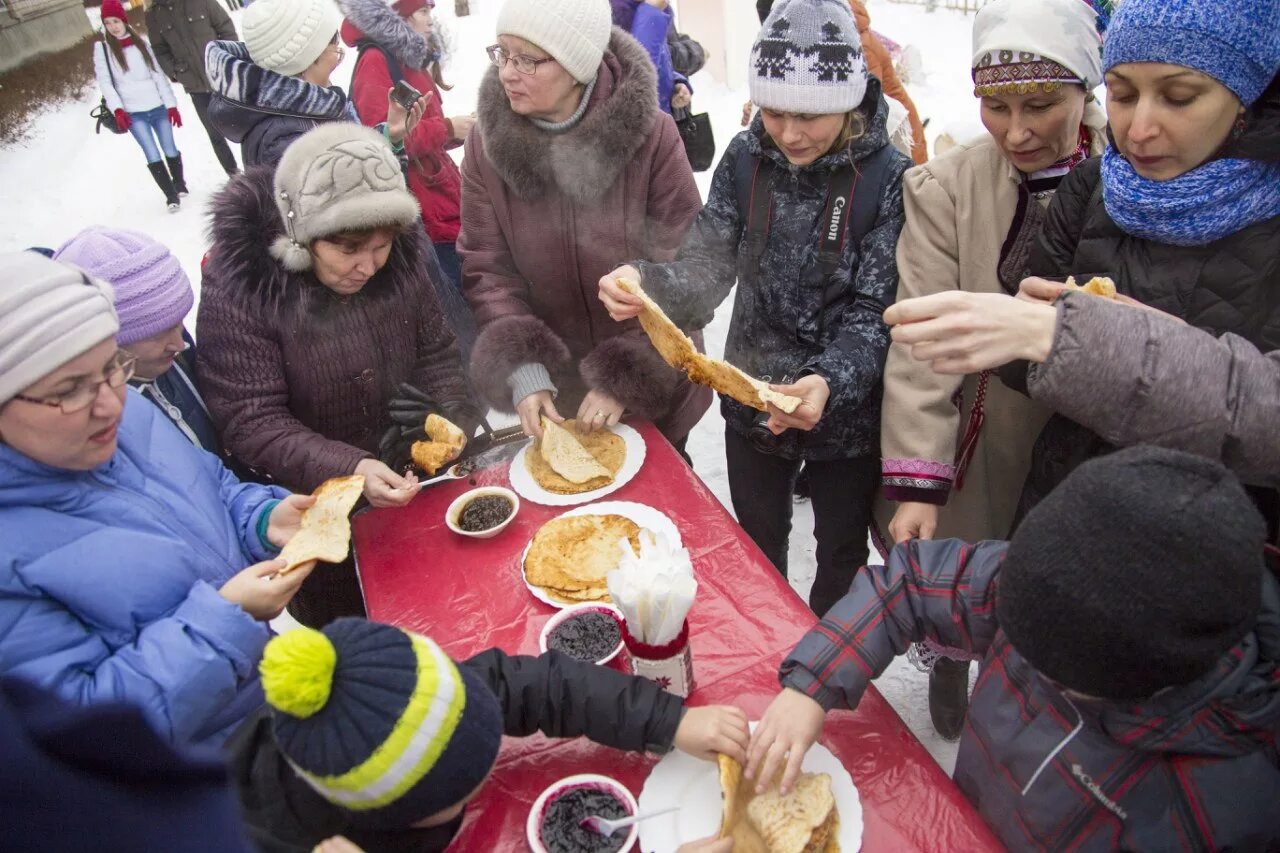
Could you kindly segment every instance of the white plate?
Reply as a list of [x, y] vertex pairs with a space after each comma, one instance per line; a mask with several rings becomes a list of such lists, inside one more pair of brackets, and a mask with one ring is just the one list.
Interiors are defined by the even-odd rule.
[[530, 473], [525, 462], [525, 456], [533, 446], [533, 442], [526, 443], [514, 457], [510, 466], [509, 477], [512, 488], [522, 497], [535, 503], [548, 506], [573, 506], [599, 499], [619, 489], [633, 478], [642, 465], [646, 454], [646, 445], [642, 436], [634, 429], [624, 424], [617, 424], [609, 429], [624, 440], [626, 454], [623, 465], [611, 483], [601, 488], [578, 494], [567, 495], [550, 492], [539, 486]]
[[[652, 507], [640, 503], [619, 501], [606, 501], [576, 508], [563, 513], [556, 518], [589, 515], [603, 515], [614, 514], [626, 517], [641, 527], [663, 535], [676, 548], [683, 547], [679, 531], [669, 517]], [[521, 579], [534, 597], [558, 609], [564, 609], [584, 602], [567, 603], [554, 600], [544, 592], [542, 588], [529, 584], [524, 573], [524, 563], [532, 544], [532, 537], [522, 553], [519, 566]]]
[[[715, 835], [718, 831], [722, 814], [722, 798], [717, 765], [673, 750], [656, 764], [645, 782], [639, 798], [640, 814], [680, 805], [681, 811], [659, 816], [640, 823], [640, 848], [643, 853], [670, 853], [684, 843]], [[826, 773], [832, 778], [832, 789], [839, 817], [838, 840], [842, 853], [856, 853], [860, 849], [863, 830], [862, 809], [858, 792], [848, 772], [830, 750], [820, 744], [814, 744], [805, 755], [801, 768], [807, 772]]]

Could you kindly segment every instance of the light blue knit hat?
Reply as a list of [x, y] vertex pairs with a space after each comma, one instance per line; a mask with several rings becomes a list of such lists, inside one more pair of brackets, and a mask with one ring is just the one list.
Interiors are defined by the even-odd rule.
[[1118, 7], [1105, 34], [1103, 65], [1107, 71], [1120, 64], [1134, 62], [1155, 62], [1179, 65], [1200, 71], [1216, 79], [1238, 96], [1245, 106], [1251, 105], [1269, 85], [1280, 67], [1280, 0], [1124, 0]]

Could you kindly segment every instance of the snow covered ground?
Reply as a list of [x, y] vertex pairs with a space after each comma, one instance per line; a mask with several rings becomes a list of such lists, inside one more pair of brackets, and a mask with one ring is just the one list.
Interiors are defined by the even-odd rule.
[[[206, 205], [225, 179], [188, 97], [175, 86], [186, 125], [175, 132], [192, 192], [178, 214], [167, 214], [162, 197], [147, 172], [141, 152], [130, 136], [95, 135], [89, 113], [99, 98], [95, 87], [86, 91], [80, 100], [35, 117], [29, 138], [13, 148], [0, 149], [0, 252], [36, 245], [55, 247], [87, 225], [100, 224], [142, 230], [168, 245], [185, 266], [199, 297], [199, 261], [207, 247]], [[947, 129], [957, 135], [981, 130], [969, 75], [970, 16], [943, 10], [927, 14], [922, 6], [897, 4], [887, 0], [868, 0], [873, 28], [902, 45], [912, 45], [921, 53], [922, 71], [907, 86], [928, 126], [930, 149], [937, 134]], [[472, 112], [479, 82], [488, 64], [482, 49], [494, 40], [493, 22], [501, 0], [471, 0], [471, 17], [454, 19], [451, 2], [442, 0], [436, 14], [450, 33], [453, 51], [446, 67], [446, 78], [455, 88], [444, 96], [446, 114]], [[926, 677], [901, 658], [877, 681], [879, 688], [948, 773], [954, 766], [956, 747], [935, 736], [927, 714]], [[699, 474], [726, 507], [729, 501], [723, 446], [723, 423], [715, 406], [691, 435], [689, 450]], [[725, 88], [704, 72], [694, 77], [694, 111], [710, 113], [721, 151], [737, 132], [746, 90]], [[804, 598], [813, 579], [815, 564], [811, 509], [803, 504], [796, 507], [790, 554], [791, 585]], [[717, 356], [722, 352], [729, 316], [728, 301], [706, 331], [708, 349]], [[332, 80], [345, 87], [349, 82], [356, 54], [351, 50]], [[698, 177], [705, 198], [711, 172]], [[744, 15], [755, 16], [753, 5], [740, 1]], [[95, 26], [99, 24], [95, 10], [90, 11]]]

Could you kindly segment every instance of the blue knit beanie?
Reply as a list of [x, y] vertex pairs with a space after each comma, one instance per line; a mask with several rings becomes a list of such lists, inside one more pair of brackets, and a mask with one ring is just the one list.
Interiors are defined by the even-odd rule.
[[1103, 65], [1107, 71], [1120, 64], [1134, 62], [1155, 62], [1179, 65], [1200, 71], [1216, 79], [1234, 93], [1246, 108], [1258, 98], [1276, 75], [1280, 62], [1280, 0], [1124, 0], [1118, 7], [1105, 34]]
[[349, 811], [354, 823], [381, 831], [401, 829], [461, 802], [485, 780], [496, 758], [503, 730], [503, 719], [496, 696], [474, 671], [458, 666], [431, 640], [387, 625], [351, 618], [337, 620], [320, 631], [300, 627], [269, 641], [260, 666], [264, 691], [273, 712], [273, 729], [277, 745], [297, 773], [326, 800]]

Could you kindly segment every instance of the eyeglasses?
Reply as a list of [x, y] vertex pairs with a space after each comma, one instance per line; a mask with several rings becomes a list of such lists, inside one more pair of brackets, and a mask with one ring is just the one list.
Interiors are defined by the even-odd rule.
[[554, 61], [553, 57], [538, 59], [522, 54], [510, 54], [499, 45], [495, 44], [486, 48], [486, 52], [492, 64], [501, 70], [508, 61], [513, 63], [518, 72], [527, 75], [533, 75], [541, 64]]
[[13, 399], [35, 404], [39, 404], [60, 409], [63, 414], [73, 414], [83, 410], [94, 403], [103, 384], [115, 389], [122, 387], [134, 376], [137, 358], [119, 349], [110, 363], [105, 367], [102, 379], [83, 382], [68, 392], [48, 398], [39, 398], [16, 394]]

